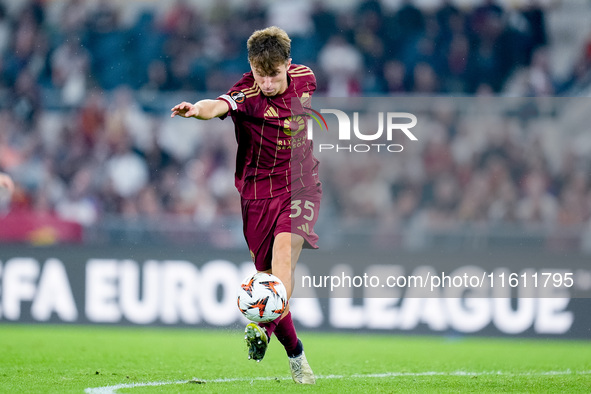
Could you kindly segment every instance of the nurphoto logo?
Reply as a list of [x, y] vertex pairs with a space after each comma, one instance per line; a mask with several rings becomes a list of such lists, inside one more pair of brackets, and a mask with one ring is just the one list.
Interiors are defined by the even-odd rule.
[[[363, 153], [373, 151], [385, 151], [393, 153], [402, 152], [404, 148], [400, 143], [392, 143], [395, 133], [401, 132], [411, 141], [419, 141], [410, 129], [417, 125], [417, 118], [414, 114], [406, 112], [377, 112], [377, 118], [378, 124], [377, 131], [362, 130], [362, 126], [359, 112], [353, 112], [353, 118], [352, 123], [350, 116], [343, 111], [336, 109], [323, 109], [319, 112], [305, 106], [308, 117], [308, 139], [313, 140], [314, 132], [313, 122], [317, 123], [321, 130], [328, 127], [326, 120], [322, 114], [331, 114], [335, 116], [338, 123], [338, 143], [320, 143], [318, 147], [319, 152], [331, 151], [336, 152], [354, 152]], [[361, 143], [353, 143], [356, 141], [364, 141]], [[379, 142], [384, 140], [385, 133], [385, 142]]]

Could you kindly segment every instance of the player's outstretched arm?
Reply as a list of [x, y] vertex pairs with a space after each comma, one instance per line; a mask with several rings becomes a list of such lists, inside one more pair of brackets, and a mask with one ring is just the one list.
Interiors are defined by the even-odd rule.
[[222, 116], [229, 111], [229, 106], [224, 100], [218, 100], [204, 99], [206, 100], [201, 100], [194, 104], [187, 102], [182, 102], [171, 109], [171, 117], [178, 115], [182, 117], [188, 118], [192, 117], [203, 120], [208, 120], [213, 118]]

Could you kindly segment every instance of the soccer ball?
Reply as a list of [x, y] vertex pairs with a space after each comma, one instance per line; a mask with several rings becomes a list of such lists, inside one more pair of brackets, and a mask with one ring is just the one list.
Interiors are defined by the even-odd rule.
[[237, 299], [238, 307], [244, 316], [248, 319], [255, 322], [267, 322], [272, 321], [281, 316], [287, 305], [287, 295], [285, 287], [280, 279], [272, 274], [258, 272], [247, 278], [241, 283]]

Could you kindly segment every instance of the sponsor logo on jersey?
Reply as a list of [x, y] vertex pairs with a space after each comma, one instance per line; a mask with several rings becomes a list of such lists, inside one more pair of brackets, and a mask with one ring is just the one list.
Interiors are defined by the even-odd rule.
[[284, 126], [283, 131], [286, 135], [291, 136], [295, 136], [300, 132], [305, 129], [306, 122], [304, 117], [299, 115], [294, 116], [286, 118], [284, 122]]

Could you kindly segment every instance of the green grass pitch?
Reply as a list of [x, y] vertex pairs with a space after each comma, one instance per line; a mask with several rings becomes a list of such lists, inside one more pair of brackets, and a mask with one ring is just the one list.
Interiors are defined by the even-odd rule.
[[519, 339], [455, 338], [389, 335], [349, 334], [301, 332], [308, 359], [318, 378], [316, 386], [296, 386], [291, 380], [286, 356], [276, 340], [272, 341], [266, 357], [261, 363], [248, 361], [241, 328], [229, 330], [207, 330], [160, 328], [0, 325], [0, 392], [63, 393], [136, 393], [267, 392], [271, 390], [293, 392], [536, 392], [591, 392], [591, 342]]

